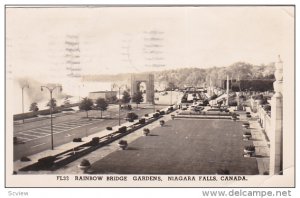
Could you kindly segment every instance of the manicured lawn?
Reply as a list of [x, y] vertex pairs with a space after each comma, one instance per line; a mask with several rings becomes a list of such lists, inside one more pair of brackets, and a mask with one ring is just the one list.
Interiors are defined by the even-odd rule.
[[218, 169], [228, 169], [231, 174], [249, 175], [258, 174], [257, 163], [255, 158], [243, 158], [243, 148], [245, 144], [250, 144], [250, 142], [245, 143], [242, 139], [242, 122], [234, 122], [230, 120], [173, 120], [166, 122], [165, 127], [158, 127], [151, 131], [151, 136], [141, 137], [129, 144], [128, 150], [121, 150], [114, 152], [102, 159], [96, 162], [92, 166], [92, 170], [98, 174], [216, 174]]

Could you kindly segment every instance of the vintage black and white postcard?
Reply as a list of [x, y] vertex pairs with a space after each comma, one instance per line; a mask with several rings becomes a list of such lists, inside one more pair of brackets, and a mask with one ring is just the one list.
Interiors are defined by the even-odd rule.
[[294, 187], [295, 181], [295, 5], [289, 5], [96, 5], [5, 5], [5, 96], [6, 120], [5, 143], [6, 187]]

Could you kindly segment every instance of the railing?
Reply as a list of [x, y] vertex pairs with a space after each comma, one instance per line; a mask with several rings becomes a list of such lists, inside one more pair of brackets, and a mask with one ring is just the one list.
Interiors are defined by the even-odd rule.
[[265, 131], [266, 135], [269, 137], [271, 129], [271, 119], [267, 112], [265, 111], [261, 105], [257, 105], [256, 107], [257, 111], [257, 114], [259, 118], [259, 123], [260, 121], [261, 126]]
[[[48, 109], [43, 109], [45, 110], [41, 110], [34, 112], [29, 112], [18, 114], [13, 115], [13, 120], [16, 121], [24, 119], [27, 119], [35, 117], [39, 115], [48, 115], [50, 114], [50, 110]], [[75, 104], [66, 105], [63, 107], [59, 106], [54, 108], [53, 113], [60, 113], [64, 108], [68, 108], [77, 106], [80, 104], [78, 103], [73, 103]]]

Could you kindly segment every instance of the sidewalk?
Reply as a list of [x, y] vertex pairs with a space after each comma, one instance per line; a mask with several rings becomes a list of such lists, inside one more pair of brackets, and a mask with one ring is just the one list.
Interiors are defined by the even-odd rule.
[[253, 146], [254, 144], [256, 151], [255, 149], [257, 163], [259, 172], [259, 174], [263, 175], [264, 173], [269, 172], [269, 162], [270, 152], [267, 140], [266, 141], [265, 135], [260, 125], [257, 121], [258, 116], [257, 115], [256, 113], [251, 112], [251, 111], [250, 107], [246, 107], [246, 111], [251, 113], [252, 118], [248, 120], [250, 124], [250, 129], [252, 136]]

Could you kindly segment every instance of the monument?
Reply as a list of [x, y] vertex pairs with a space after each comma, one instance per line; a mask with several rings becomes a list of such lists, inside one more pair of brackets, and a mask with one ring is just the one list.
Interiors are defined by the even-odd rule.
[[153, 104], [154, 102], [154, 75], [152, 74], [132, 74], [131, 77], [131, 96], [133, 96], [136, 92], [140, 91], [140, 85], [143, 81], [146, 85], [146, 102], [149, 103]]
[[271, 101], [271, 122], [270, 145], [270, 175], [275, 175], [282, 174], [283, 168], [283, 161], [282, 163], [283, 155], [283, 97], [282, 93], [283, 75], [283, 63], [279, 55], [278, 57], [278, 62], [276, 63], [275, 78], [276, 80], [273, 85], [274, 87], [274, 94]]

